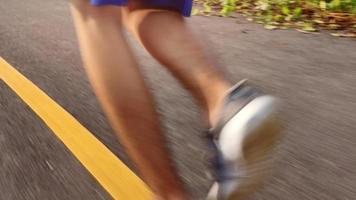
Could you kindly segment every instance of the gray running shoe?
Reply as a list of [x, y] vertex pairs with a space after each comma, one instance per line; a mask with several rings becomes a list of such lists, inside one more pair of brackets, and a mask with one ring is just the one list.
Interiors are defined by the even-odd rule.
[[209, 200], [227, 200], [240, 199], [242, 196], [254, 191], [268, 173], [270, 167], [272, 151], [280, 135], [279, 123], [276, 117], [278, 109], [278, 101], [275, 97], [265, 94], [259, 90], [247, 84], [245, 80], [240, 82], [230, 89], [227, 94], [222, 108], [220, 114], [220, 118], [216, 126], [210, 130], [210, 140], [213, 145], [216, 152], [216, 164], [217, 180], [212, 187], [206, 199]]

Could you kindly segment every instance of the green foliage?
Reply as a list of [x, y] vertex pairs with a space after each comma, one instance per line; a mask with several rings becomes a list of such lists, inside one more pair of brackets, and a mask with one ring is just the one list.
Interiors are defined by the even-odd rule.
[[289, 15], [290, 11], [288, 7], [287, 6], [283, 6], [282, 9], [282, 13], [287, 16]]
[[239, 0], [223, 0], [222, 3], [222, 10], [220, 11], [220, 15], [225, 16], [229, 16], [231, 13], [232, 12], [236, 10], [236, 5], [238, 1]]
[[328, 5], [329, 10], [338, 11], [355, 12], [356, 6], [356, 0], [332, 0]]
[[305, 31], [309, 32], [313, 32], [317, 31], [313, 26], [313, 25], [309, 23], [305, 23], [303, 26], [302, 30]]
[[327, 6], [327, 3], [324, 1], [320, 1], [319, 4], [320, 9], [325, 10], [326, 10]]
[[210, 5], [209, 6], [209, 2], [208, 4], [207, 2], [203, 4], [204, 9], [204, 13], [208, 14], [212, 12], [212, 9]]
[[199, 9], [195, 8], [194, 9], [193, 7], [192, 12], [193, 17], [194, 15], [198, 15], [200, 13]]
[[297, 20], [301, 18], [303, 10], [302, 12], [302, 8], [298, 7], [294, 9], [293, 14], [293, 19]]

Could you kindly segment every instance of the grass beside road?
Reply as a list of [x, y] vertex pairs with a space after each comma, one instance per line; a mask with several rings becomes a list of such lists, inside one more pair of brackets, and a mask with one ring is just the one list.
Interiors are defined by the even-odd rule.
[[356, 0], [271, 0], [194, 0], [196, 6], [193, 9], [193, 15], [215, 15], [223, 17], [233, 16], [234, 13], [240, 13], [247, 17], [247, 20], [256, 22], [264, 25], [266, 29], [274, 30], [275, 29], [286, 29], [293, 28], [304, 33], [315, 33], [321, 30], [331, 30], [331, 35], [339, 37], [349, 37], [356, 38]]

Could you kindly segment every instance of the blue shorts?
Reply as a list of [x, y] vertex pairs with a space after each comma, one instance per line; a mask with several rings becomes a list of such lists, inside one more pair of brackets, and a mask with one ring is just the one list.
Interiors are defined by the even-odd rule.
[[[192, 5], [192, 0], [143, 0], [143, 1], [145, 5], [144, 6], [148, 8], [163, 9], [167, 9], [180, 11], [180, 12], [183, 16], [188, 17], [191, 15]], [[128, 5], [129, 0], [90, 0], [92, 5], [96, 6], [107, 5], [113, 5], [124, 6]]]

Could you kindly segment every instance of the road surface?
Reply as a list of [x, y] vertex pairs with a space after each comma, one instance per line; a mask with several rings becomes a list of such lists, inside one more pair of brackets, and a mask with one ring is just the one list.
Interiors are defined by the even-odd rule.
[[[189, 22], [202, 37], [210, 53], [216, 55], [216, 63], [231, 81], [235, 82], [243, 78], [247, 78], [267, 91], [280, 97], [284, 102], [281, 118], [286, 136], [278, 151], [275, 173], [263, 188], [251, 196], [250, 200], [354, 200], [356, 195], [356, 46], [354, 40], [335, 38], [326, 33], [307, 35], [292, 30], [284, 31], [267, 31], [260, 25], [251, 23], [239, 17], [235, 19], [225, 19], [214, 17], [193, 17]], [[11, 0], [0, 3], [0, 55], [69, 112], [124, 162], [131, 166], [97, 102], [82, 68], [73, 27], [66, 1], [44, 0]], [[105, 191], [38, 117], [4, 82], [0, 80], [0, 200], [75, 199], [111, 199], [110, 195]], [[129, 39], [157, 101], [164, 124], [171, 149], [183, 180], [194, 195], [194, 199], [203, 199], [212, 181], [207, 159], [209, 153], [204, 139], [204, 127], [198, 108], [190, 96], [168, 72], [148, 55], [130, 36]]]

